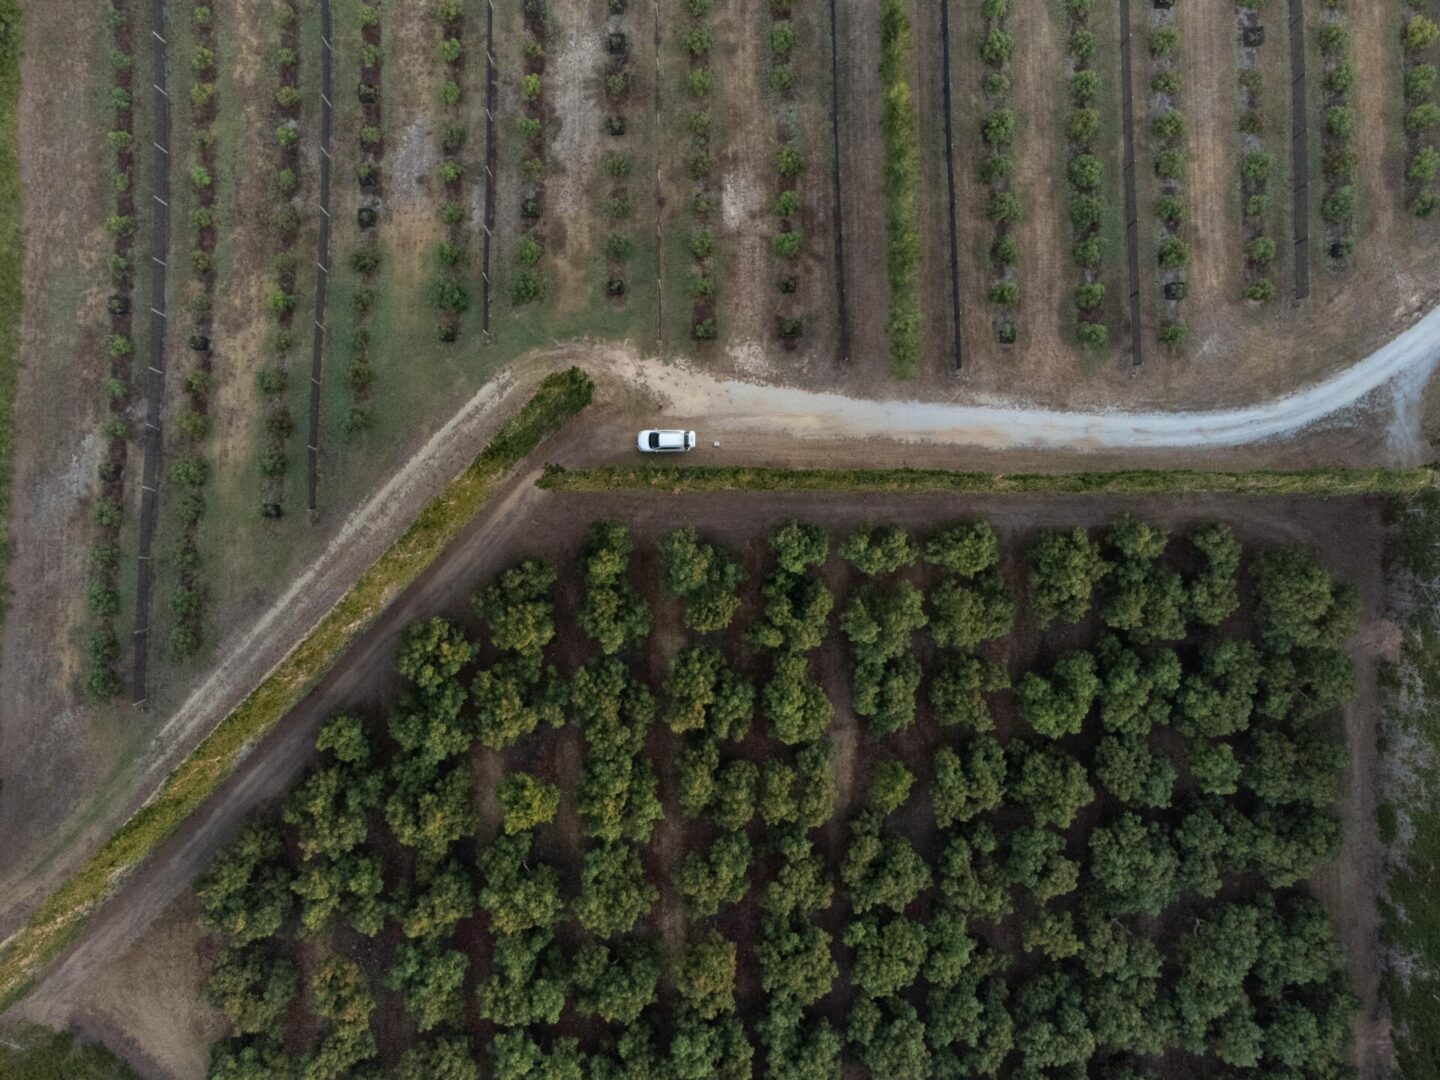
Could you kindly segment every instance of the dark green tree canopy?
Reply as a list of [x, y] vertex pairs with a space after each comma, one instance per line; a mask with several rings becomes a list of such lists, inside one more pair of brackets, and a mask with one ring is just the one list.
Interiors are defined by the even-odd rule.
[[988, 522], [977, 521], [943, 528], [932, 534], [924, 543], [923, 556], [926, 562], [965, 577], [974, 577], [996, 566], [1000, 558], [999, 540]]
[[865, 525], [857, 528], [848, 535], [839, 550], [842, 557], [863, 573], [869, 575], [887, 574], [911, 565], [917, 560], [918, 552], [903, 529], [895, 526]]

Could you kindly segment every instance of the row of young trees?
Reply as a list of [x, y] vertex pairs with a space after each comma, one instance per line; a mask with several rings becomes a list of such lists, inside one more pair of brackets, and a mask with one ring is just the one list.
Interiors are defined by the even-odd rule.
[[625, 224], [632, 203], [628, 181], [635, 165], [630, 148], [634, 135], [627, 135], [628, 126], [624, 110], [635, 88], [635, 80], [643, 74], [630, 66], [630, 36], [627, 18], [628, 0], [601, 0], [606, 15], [605, 56], [602, 69], [607, 105], [610, 110], [605, 120], [605, 129], [614, 146], [602, 157], [602, 167], [609, 183], [600, 207], [601, 213], [614, 223], [603, 242], [607, 265], [606, 291], [615, 303], [623, 303], [627, 290], [628, 265], [634, 253], [634, 241]]
[[891, 374], [898, 379], [914, 378], [920, 361], [922, 324], [919, 291], [920, 241], [918, 199], [919, 157], [917, 115], [910, 88], [913, 47], [909, 0], [881, 0], [879, 14], [881, 107], [881, 131], [885, 153], [881, 186], [885, 201], [887, 277], [890, 291], [887, 327], [891, 353]]
[[1263, 0], [1236, 0], [1237, 26], [1241, 41], [1238, 77], [1241, 109], [1238, 122], [1240, 190], [1245, 239], [1245, 274], [1244, 299], [1257, 303], [1272, 301], [1277, 291], [1270, 273], [1277, 256], [1277, 245], [1272, 233], [1275, 227], [1275, 201], [1269, 190], [1275, 164], [1274, 155], [1266, 149], [1265, 136], [1269, 124], [1267, 95], [1262, 56], [1273, 51], [1274, 46], [1266, 50], [1260, 16]]
[[431, 302], [441, 315], [437, 333], [441, 342], [458, 341], [464, 315], [471, 301], [462, 277], [471, 257], [470, 215], [467, 197], [467, 174], [462, 155], [469, 141], [468, 110], [465, 104], [468, 52], [466, 44], [466, 6], [459, 0], [436, 0], [434, 11], [439, 28], [438, 57], [446, 76], [441, 84], [439, 104], [444, 121], [438, 132], [444, 157], [438, 170], [445, 194], [440, 213], [446, 228], [445, 238], [437, 245], [435, 275], [430, 284]]
[[1157, 231], [1155, 256], [1160, 278], [1164, 318], [1158, 330], [1160, 343], [1176, 348], [1183, 342], [1186, 330], [1179, 314], [1186, 289], [1183, 272], [1189, 261], [1189, 250], [1182, 233], [1186, 220], [1185, 179], [1186, 175], [1185, 120], [1180, 98], [1182, 86], [1180, 70], [1181, 34], [1175, 8], [1154, 8], [1147, 46], [1151, 66], [1150, 93], [1151, 106], [1150, 131], [1154, 151], [1153, 162], [1159, 193], [1156, 203]]
[[381, 8], [364, 2], [357, 9], [360, 36], [358, 98], [361, 108], [361, 125], [358, 135], [359, 162], [355, 173], [360, 195], [357, 222], [360, 237], [349, 261], [359, 280], [351, 299], [354, 310], [354, 327], [349, 345], [350, 353], [344, 376], [352, 397], [343, 422], [344, 431], [354, 434], [368, 429], [373, 421], [372, 400], [375, 375], [372, 360], [370, 320], [376, 297], [381, 257], [377, 228], [384, 195], [383, 174], [385, 147], [383, 123], [383, 80], [384, 64]]
[[1327, 251], [1332, 263], [1343, 264], [1353, 255], [1357, 198], [1358, 155], [1355, 149], [1357, 119], [1352, 103], [1355, 74], [1350, 38], [1345, 20], [1346, 0], [1322, 0], [1322, 16], [1316, 34], [1323, 67], [1322, 98], [1325, 108], [1322, 136], [1322, 174], [1324, 181], [1320, 215], [1325, 227]]
[[545, 179], [548, 167], [545, 83], [548, 6], [546, 0], [521, 0], [525, 32], [524, 48], [524, 73], [519, 83], [521, 114], [516, 120], [524, 143], [521, 171], [524, 182], [521, 203], [521, 235], [514, 252], [515, 269], [512, 287], [512, 300], [517, 306], [536, 301], [545, 295], [547, 284], [541, 263], [544, 252], [544, 234], [541, 223], [545, 212]]
[[107, 415], [101, 430], [106, 450], [98, 471], [100, 490], [92, 509], [95, 536], [90, 549], [85, 598], [87, 611], [85, 668], [81, 684], [87, 696], [103, 700], [118, 694], [123, 683], [117, 669], [121, 648], [115, 626], [122, 605], [119, 588], [120, 544], [125, 502], [124, 476], [128, 456], [133, 382], [131, 367], [135, 349], [133, 332], [135, 275], [132, 256], [137, 223], [134, 85], [135, 45], [130, 0], [111, 0], [108, 11], [112, 84], [106, 102], [109, 118], [108, 144], [113, 153], [111, 180], [114, 202], [105, 224], [113, 245], [106, 262], [112, 292], [107, 301], [108, 330], [105, 350]]
[[1105, 318], [1104, 266], [1108, 253], [1101, 226], [1106, 204], [1103, 192], [1104, 170], [1101, 158], [1094, 153], [1101, 120], [1099, 105], [1103, 82], [1093, 62], [1098, 45], [1096, 34], [1089, 28], [1093, 0], [1066, 0], [1070, 31], [1068, 50], [1071, 63], [1070, 110], [1066, 125], [1068, 149], [1067, 176], [1071, 190], [1067, 213], [1072, 232], [1072, 261], [1081, 271], [1081, 282], [1073, 296], [1078, 315], [1076, 333], [1081, 344], [1094, 349], [1105, 349], [1110, 338]]
[[796, 47], [803, 44], [791, 16], [793, 0], [779, 0], [771, 5], [770, 47], [771, 61], [767, 81], [769, 89], [778, 99], [778, 121], [781, 133], [781, 143], [776, 156], [777, 194], [774, 210], [778, 223], [778, 230], [772, 241], [772, 251], [782, 261], [777, 285], [781, 296], [776, 332], [786, 348], [794, 349], [805, 330], [804, 318], [797, 306], [799, 285], [798, 270], [803, 248], [800, 220], [802, 205], [800, 178], [804, 168], [803, 132], [795, 105], [798, 77], [792, 55]]
[[275, 283], [266, 301], [275, 324], [269, 340], [270, 360], [257, 374], [256, 385], [264, 402], [265, 438], [260, 458], [261, 490], [260, 515], [268, 520], [284, 517], [285, 479], [290, 463], [288, 444], [294, 426], [289, 397], [289, 361], [298, 339], [293, 327], [298, 301], [298, 260], [294, 251], [301, 227], [300, 201], [303, 182], [301, 153], [302, 95], [300, 89], [300, 57], [299, 8], [296, 0], [287, 0], [276, 8], [280, 42], [274, 58], [276, 89], [274, 103], [276, 157], [275, 189], [281, 203], [274, 219]]
[[1440, 96], [1437, 92], [1440, 76], [1434, 63], [1436, 42], [1440, 39], [1440, 27], [1431, 16], [1433, 9], [1425, 0], [1405, 0], [1406, 20], [1401, 36], [1404, 55], [1403, 93], [1406, 110], [1404, 123], [1409, 153], [1406, 172], [1408, 204], [1412, 213], [1419, 218], [1430, 218], [1440, 206], [1440, 194], [1435, 191], [1435, 180], [1440, 174], [1440, 149], [1436, 145], [1435, 126], [1440, 123]]
[[[412, 1048], [383, 1055], [394, 1076], [493, 1075], [749, 1077], [761, 1047], [767, 1076], [834, 1076], [846, 1048], [877, 1076], [942, 1075], [1063, 1069], [1146, 1076], [1156, 1054], [1180, 1050], [1218, 1068], [1315, 1077], [1335, 1074], [1352, 1008], [1323, 908], [1289, 888], [1332, 854], [1339, 832], [1330, 809], [1342, 760], [1323, 723], [1353, 687], [1342, 641], [1354, 625], [1355, 598], [1302, 551], [1262, 551], [1249, 565], [1251, 637], [1235, 636], [1241, 547], [1222, 525], [1198, 529], [1175, 551], [1164, 530], [1124, 517], [1096, 538], [1079, 529], [1042, 531], [1025, 556], [1029, 618], [1042, 625], [1094, 617], [1105, 629], [1094, 649], [1064, 652], [1014, 681], [1014, 717], [994, 706], [1010, 674], [979, 651], [1009, 635], [1017, 610], [995, 533], [984, 522], [945, 527], [918, 543], [895, 527], [856, 528], [838, 551], [865, 579], [840, 612], [858, 686], [915, 662], [907, 643], [923, 621], [938, 654], [930, 679], [935, 725], [922, 729], [919, 776], [891, 755], [897, 729], [873, 719], [865, 797], [851, 802], [846, 844], [832, 856], [822, 831], [840, 804], [828, 727], [835, 710], [809, 671], [809, 654], [827, 639], [834, 600], [816, 573], [831, 554], [827, 531], [791, 522], [773, 531], [760, 615], [740, 634], [742, 570], [726, 551], [685, 527], [661, 538], [662, 580], [691, 636], [649, 682], [631, 668], [655, 621], [631, 579], [633, 540], [616, 522], [594, 525], [577, 567], [584, 585], [575, 620], [597, 654], [565, 678], [545, 658], [558, 633], [554, 569], [527, 559], [477, 593], [472, 608], [486, 630], [483, 651], [455, 625], [433, 618], [402, 635], [397, 662], [406, 684], [381, 736], [348, 714], [330, 719], [317, 740], [325, 759], [288, 798], [279, 827], [253, 827], [218, 857], [197, 891], [204, 926], [223, 943], [208, 991], [235, 1033], [215, 1050], [215, 1077], [364, 1074], [380, 1061], [369, 1021], [377, 981], [399, 996], [418, 1034]], [[663, 951], [646, 849], [668, 807], [660, 798], [662, 770], [685, 825], [687, 854], [666, 869], [686, 923], [682, 943]], [[515, 767], [540, 728], [571, 722], [587, 744], [575, 787]], [[471, 847], [479, 819], [467, 755], [474, 743], [506, 754], [489, 841]], [[734, 991], [746, 954], [732, 912], [759, 885], [754, 955], [764, 1000], [747, 1008]], [[320, 1030], [298, 1053], [282, 1046], [301, 989]], [[322, 945], [337, 923], [374, 940], [356, 963]], [[571, 806], [584, 840], [575, 869], [552, 862]], [[482, 1049], [462, 1034], [468, 993], [496, 1033]], [[661, 771], [649, 753], [657, 719], [680, 741]], [[838, 1026], [815, 1007], [835, 993], [841, 959], [850, 974]], [[286, 940], [294, 934], [323, 946], [301, 978]], [[844, 936], [834, 942], [819, 917], [843, 902]], [[570, 1011], [584, 1023], [584, 1043], [552, 1029]], [[925, 598], [910, 579], [922, 559], [933, 582]], [[759, 661], [771, 674], [759, 687], [743, 671]], [[769, 741], [757, 765], [752, 719]]]
[[687, 293], [691, 301], [691, 337], [698, 342], [714, 341], [719, 335], [717, 298], [719, 292], [714, 235], [710, 225], [719, 204], [716, 152], [720, 135], [717, 117], [710, 105], [716, 78], [709, 60], [715, 37], [709, 20], [714, 8], [714, 0], [683, 0], [687, 19], [683, 24], [678, 43], [687, 63], [683, 87], [690, 110], [686, 117], [685, 172], [693, 186], [688, 207], [692, 226], [687, 243], [692, 266], [687, 282]]
[[181, 532], [170, 558], [178, 580], [166, 596], [173, 623], [168, 638], [169, 651], [178, 659], [192, 658], [203, 644], [207, 595], [198, 540], [199, 524], [205, 510], [205, 488], [211, 475], [204, 452], [209, 429], [209, 396], [212, 380], [214, 336], [213, 303], [217, 280], [215, 258], [218, 235], [215, 219], [217, 160], [215, 124], [219, 106], [216, 83], [218, 72], [217, 33], [208, 1], [196, 0], [190, 14], [194, 43], [188, 80], [176, 82], [189, 89], [191, 146], [189, 184], [193, 201], [187, 306], [193, 319], [187, 352], [191, 358], [184, 373], [185, 405], [176, 421], [183, 448], [170, 464], [168, 503]]
[[995, 333], [1002, 345], [1015, 342], [1018, 332], [1011, 309], [1019, 305], [1020, 291], [1016, 266], [1018, 247], [1014, 231], [1023, 206], [1011, 180], [1015, 164], [1011, 153], [1017, 120], [1009, 104], [1011, 85], [1009, 70], [1015, 39], [1008, 29], [1011, 0], [987, 0], [979, 7], [986, 31], [979, 48], [982, 62], [982, 86], [988, 110], [982, 120], [980, 134], [986, 151], [980, 167], [980, 180], [991, 189], [986, 213], [995, 228], [989, 254], [994, 280], [987, 294], [990, 303], [996, 306]]

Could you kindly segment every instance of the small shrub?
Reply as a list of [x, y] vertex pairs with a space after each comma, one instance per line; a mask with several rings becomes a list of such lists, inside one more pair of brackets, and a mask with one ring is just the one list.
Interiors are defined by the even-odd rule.
[[1261, 236], [1252, 239], [1245, 245], [1245, 255], [1248, 262], [1257, 267], [1263, 268], [1269, 265], [1275, 257], [1277, 248], [1274, 239], [1267, 236]]
[[1168, 237], [1160, 242], [1157, 252], [1157, 261], [1162, 268], [1169, 270], [1179, 269], [1188, 264], [1189, 256], [1188, 246], [1181, 240], [1175, 237]]
[[1148, 40], [1148, 45], [1151, 56], [1160, 57], [1171, 55], [1179, 46], [1179, 31], [1173, 27], [1161, 27], [1152, 31]]
[[1267, 302], [1273, 299], [1276, 294], [1275, 286], [1269, 278], [1261, 277], [1251, 284], [1243, 291], [1246, 299], [1255, 302]]
[[775, 236], [773, 243], [773, 250], [776, 255], [785, 258], [798, 258], [801, 253], [801, 237], [798, 230], [791, 230], [781, 232]]

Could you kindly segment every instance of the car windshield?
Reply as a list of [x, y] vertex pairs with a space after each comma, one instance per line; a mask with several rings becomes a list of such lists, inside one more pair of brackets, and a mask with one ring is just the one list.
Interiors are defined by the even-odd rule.
[[649, 435], [648, 444], [651, 449], [657, 449], [660, 445], [660, 436], [658, 432], [652, 431]]

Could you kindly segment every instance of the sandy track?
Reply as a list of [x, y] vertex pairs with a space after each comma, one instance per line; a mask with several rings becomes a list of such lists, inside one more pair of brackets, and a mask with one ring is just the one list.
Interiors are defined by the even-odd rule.
[[1440, 357], [1440, 307], [1405, 332], [1362, 361], [1331, 378], [1270, 402], [1234, 409], [1190, 412], [1064, 411], [1032, 408], [1017, 404], [967, 405], [897, 400], [858, 400], [841, 394], [777, 388], [721, 379], [681, 365], [654, 367], [634, 358], [620, 358], [612, 370], [621, 377], [648, 387], [665, 397], [676, 420], [703, 419], [709, 428], [743, 432], [783, 432], [798, 438], [889, 438], [995, 449], [1028, 447], [1061, 450], [1224, 448], [1251, 444], [1290, 435], [1355, 407], [1376, 391], [1388, 388], [1392, 392], [1391, 453], [1397, 463], [1415, 462], [1425, 449], [1419, 434], [1419, 398]]

